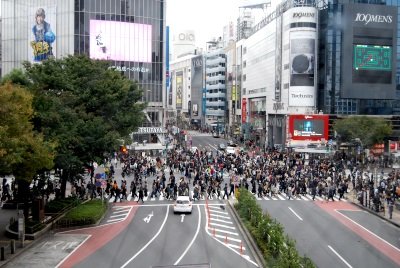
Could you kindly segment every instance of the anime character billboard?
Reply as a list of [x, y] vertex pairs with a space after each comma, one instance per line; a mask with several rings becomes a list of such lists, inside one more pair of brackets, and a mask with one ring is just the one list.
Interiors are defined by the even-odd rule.
[[34, 13], [34, 23], [32, 27], [32, 38], [30, 43], [32, 50], [32, 56], [34, 62], [40, 62], [46, 59], [53, 57], [55, 52], [54, 49], [54, 43], [56, 39], [55, 33], [51, 30], [56, 28], [56, 7], [47, 7], [45, 8], [41, 7], [38, 8], [32, 9]]

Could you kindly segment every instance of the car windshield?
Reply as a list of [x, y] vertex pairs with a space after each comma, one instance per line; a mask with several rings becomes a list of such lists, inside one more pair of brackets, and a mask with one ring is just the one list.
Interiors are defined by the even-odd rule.
[[189, 201], [187, 200], [177, 200], [177, 204], [189, 204]]

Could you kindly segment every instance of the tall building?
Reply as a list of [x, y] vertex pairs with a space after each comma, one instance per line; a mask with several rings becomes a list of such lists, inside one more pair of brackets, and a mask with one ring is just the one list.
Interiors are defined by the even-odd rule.
[[206, 96], [205, 95], [206, 100], [205, 107], [206, 105], [205, 116], [205, 125], [221, 133], [225, 131], [225, 127], [227, 123], [226, 84], [226, 56], [222, 47], [222, 41], [221, 39], [217, 41], [215, 40], [208, 42], [208, 50], [205, 55], [205, 66], [206, 76], [205, 80]]
[[[163, 110], [165, 95], [165, 41], [165, 0], [122, 0], [118, 1], [110, 0], [85, 1], [81, 0], [1, 0], [2, 31], [2, 59], [3, 75], [8, 73], [15, 68], [21, 68], [24, 61], [40, 62], [50, 56], [60, 58], [73, 54], [85, 54], [94, 59], [103, 59], [111, 61], [110, 67], [121, 72], [132, 80], [138, 81], [144, 92], [143, 99], [148, 105], [145, 126], [161, 126], [164, 114]], [[44, 19], [45, 23], [40, 23], [39, 18]]]
[[[358, 114], [371, 115], [400, 115], [400, 92], [398, 87], [400, 80], [400, 49], [397, 49], [400, 44], [398, 1], [348, 1], [330, 1], [319, 13], [319, 53], [319, 68], [322, 72], [319, 77], [318, 102], [318, 109], [326, 113], [337, 115], [354, 115]], [[363, 62], [362, 57], [368, 57], [368, 55], [375, 55], [380, 58], [371, 57], [369, 62]], [[383, 16], [376, 20], [374, 16]], [[379, 79], [385, 77], [385, 81]]]

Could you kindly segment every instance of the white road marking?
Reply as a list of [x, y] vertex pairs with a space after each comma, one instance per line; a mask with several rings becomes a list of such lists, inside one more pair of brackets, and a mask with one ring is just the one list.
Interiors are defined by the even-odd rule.
[[[227, 245], [230, 247], [239, 249], [242, 248], [242, 250], [245, 250], [245, 247], [243, 246], [241, 247], [240, 245], [230, 244], [228, 243]], [[229, 242], [229, 237], [228, 240]]]
[[305, 197], [306, 196], [300, 195], [301, 199], [306, 200], [304, 201], [308, 201], [310, 200]]
[[112, 213], [115, 214], [126, 213], [130, 211], [130, 210], [129, 206], [127, 210], [123, 210], [115, 211]]
[[[212, 227], [208, 228], [213, 232], [215, 229], [215, 232], [219, 232], [221, 233], [228, 234], [238, 236], [240, 235], [237, 233], [224, 230], [215, 228], [210, 228]], [[225, 239], [225, 236], [224, 237]]]
[[[232, 237], [228, 237], [228, 241], [234, 241], [239, 243], [243, 242], [239, 239], [237, 239]], [[226, 236], [215, 234], [215, 238], [216, 237], [224, 239], [226, 238]]]
[[336, 209], [335, 210], [335, 211], [352, 222], [366, 231], [377, 238], [391, 247], [399, 252], [400, 252], [400, 249], [390, 243], [374, 233], [358, 223], [353, 220], [347, 216], [343, 214]]
[[286, 198], [279, 194], [277, 195], [280, 200], [286, 200]]
[[228, 215], [228, 213], [226, 212], [213, 210], [209, 209], [209, 211], [215, 213]]
[[346, 267], [352, 268], [352, 266], [341, 256], [329, 245], [328, 246], [328, 247], [336, 256], [340, 258], [343, 262], [344, 263], [348, 266]]
[[110, 219], [106, 221], [109, 223], [118, 221], [122, 221], [123, 220], [119, 218], [117, 219]]
[[272, 196], [271, 199], [277, 201], [275, 200], [279, 200], [274, 196]]
[[181, 222], [185, 222], [184, 221], [185, 214], [181, 214]]
[[225, 225], [216, 223], [210, 222], [210, 225], [217, 226], [224, 228], [226, 228], [234, 230], [236, 228], [234, 227]]
[[291, 210], [294, 215], [300, 220], [303, 221], [303, 220], [291, 207], [287, 207], [290, 209], [288, 210]]
[[225, 223], [229, 224], [233, 224], [233, 222], [229, 221], [222, 220], [220, 219], [212, 218], [209, 220], [213, 221]]
[[265, 200], [269, 200], [269, 198], [264, 196], [263, 199]]
[[[216, 238], [211, 235], [209, 231], [210, 228], [206, 227], [209, 225], [207, 223], [205, 226], [205, 229], [208, 235], [212, 237], [216, 241], [227, 248], [231, 250], [236, 254], [242, 257], [246, 260], [254, 265], [254, 266], [259, 267], [259, 266], [246, 255], [247, 257], [240, 255], [240, 253], [230, 247], [229, 247], [223, 243], [223, 242]], [[207, 211], [205, 211], [206, 217], [206, 222], [208, 222], [208, 215]], [[217, 231], [216, 229], [213, 230]], [[228, 233], [227, 231], [226, 233]]]
[[148, 223], [152, 220], [151, 219], [154, 215], [153, 211], [152, 210], [151, 214], [150, 214], [143, 219], [146, 223]]
[[197, 229], [195, 234], [192, 240], [188, 246], [177, 261], [176, 261], [174, 265], [177, 265], [182, 259], [186, 254], [193, 244], [198, 235], [200, 229], [201, 223], [201, 213], [200, 208], [201, 207], [197, 206], [198, 207], [198, 211], [199, 217]]
[[218, 215], [210, 213], [210, 216], [217, 217], [218, 218], [231, 219], [229, 216], [226, 216]]
[[123, 268], [125, 267], [133, 260], [143, 251], [156, 239], [161, 232], [167, 220], [169, 213], [169, 206], [167, 206], [167, 208], [166, 215], [162, 224], [159, 230], [158, 231], [148, 243], [140, 250], [126, 262], [120, 267]]
[[65, 260], [67, 260], [74, 252], [78, 250], [80, 246], [84, 244], [92, 235], [88, 235], [77, 247], [70, 252], [67, 256], [62, 259], [60, 263], [59, 262], [55, 268], [57, 268], [65, 262]]
[[110, 218], [123, 217], [123, 218], [127, 215], [123, 214], [121, 215], [111, 215]]

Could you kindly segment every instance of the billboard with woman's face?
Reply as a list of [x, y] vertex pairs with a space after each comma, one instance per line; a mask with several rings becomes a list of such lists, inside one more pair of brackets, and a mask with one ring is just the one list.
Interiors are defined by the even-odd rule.
[[30, 12], [33, 23], [31, 33], [32, 35], [30, 39], [31, 53], [31, 57], [32, 61], [36, 62], [40, 62], [44, 60], [55, 56], [55, 46], [56, 36], [54, 30], [56, 27], [56, 6], [42, 6], [38, 7], [32, 8]]

